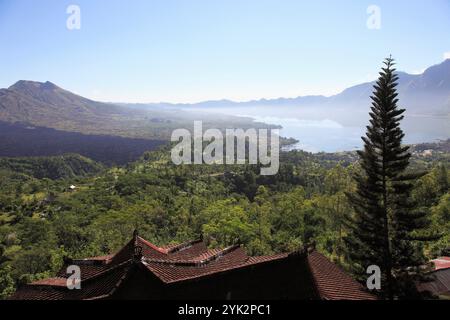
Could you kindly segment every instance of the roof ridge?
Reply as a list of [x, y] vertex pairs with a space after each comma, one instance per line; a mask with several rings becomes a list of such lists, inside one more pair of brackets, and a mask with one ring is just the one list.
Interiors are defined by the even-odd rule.
[[450, 269], [450, 266], [446, 267], [445, 267], [429, 271], [429, 272], [426, 273], [428, 274], [435, 273], [441, 271], [448, 271], [446, 270]]
[[174, 246], [164, 250], [168, 251], [166, 252], [169, 253], [173, 253], [181, 251], [188, 248], [197, 243], [203, 242], [203, 240], [201, 239], [197, 239], [195, 240], [187, 241]]
[[125, 272], [121, 278], [116, 282], [114, 286], [108, 293], [103, 295], [97, 296], [91, 298], [85, 299], [83, 300], [97, 300], [105, 298], [107, 298], [113, 295], [113, 294], [121, 285], [125, 279], [129, 276], [129, 271], [128, 273], [130, 266]]
[[132, 259], [130, 259], [113, 266], [112, 267], [98, 273], [92, 276], [81, 280], [82, 282], [86, 282], [100, 277], [104, 275], [122, 267], [125, 265], [130, 264], [132, 261]]
[[235, 245], [222, 249], [215, 253], [205, 258], [200, 260], [196, 259], [176, 260], [168, 260], [158, 259], [142, 258], [146, 262], [150, 262], [164, 264], [180, 266], [200, 266], [205, 265], [220, 258], [225, 255], [241, 247], [240, 245]]
[[72, 264], [83, 265], [102, 265], [107, 264], [112, 261], [112, 260], [117, 253], [113, 253], [115, 254], [104, 255], [106, 256], [91, 257], [83, 259], [79, 259], [67, 258], [66, 261]]
[[[214, 274], [220, 274], [240, 269], [251, 267], [255, 265], [262, 264], [266, 264], [273, 263], [280, 260], [289, 258], [289, 256], [280, 256], [273, 259], [261, 261], [250, 261], [251, 257], [247, 256], [244, 260], [234, 265], [228, 266], [218, 271], [210, 271], [201, 274], [182, 277], [178, 279], [174, 280], [168, 280], [163, 277], [160, 273], [147, 263], [147, 261], [143, 259], [142, 262], [145, 267], [151, 272], [159, 278], [162, 282], [167, 283], [174, 283], [182, 281], [191, 280], [200, 278], [204, 278], [210, 276]], [[233, 249], [238, 249], [242, 246], [236, 244]], [[170, 262], [166, 261], [163, 261], [164, 264]], [[154, 263], [154, 261], [148, 261]]]
[[[145, 239], [137, 235], [136, 240], [142, 241], [141, 242], [151, 248], [160, 253], [167, 254], [168, 254], [168, 250], [166, 249], [161, 248], [157, 246]], [[137, 245], [137, 243], [134, 244]]]
[[283, 258], [287, 258], [292, 257], [290, 258], [294, 257], [288, 253], [284, 253], [283, 252], [279, 253], [276, 253], [268, 255], [250, 256], [248, 258], [249, 260], [258, 261], [266, 261], [279, 259]]
[[[131, 259], [130, 259], [123, 262], [113, 266], [94, 275], [90, 277], [84, 279], [80, 279], [80, 283], [85, 283], [89, 281], [94, 280], [102, 276], [122, 267], [125, 265], [130, 263]], [[48, 284], [42, 284], [38, 282], [43, 280], [39, 280], [28, 284], [26, 285], [35, 286], [39, 286], [57, 288], [62, 288], [65, 286]], [[56, 277], [48, 279], [58, 279], [67, 281], [68, 279], [69, 278], [59, 277]]]
[[[53, 277], [39, 280], [34, 281], [30, 283], [26, 284], [27, 286], [40, 287], [48, 287], [59, 288], [64, 287], [63, 285], [54, 283], [55, 284], [51, 284], [50, 282], [56, 280], [60, 281], [64, 281], [65, 284], [67, 280], [67, 278], [56, 276], [57, 277]], [[44, 283], [46, 281], [49, 283]]]

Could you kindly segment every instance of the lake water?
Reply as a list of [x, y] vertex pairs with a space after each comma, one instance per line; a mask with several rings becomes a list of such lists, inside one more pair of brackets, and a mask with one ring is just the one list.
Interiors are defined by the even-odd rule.
[[361, 137], [364, 133], [364, 129], [360, 127], [345, 127], [334, 121], [329, 119], [319, 120], [306, 120], [291, 118], [259, 117], [252, 116], [255, 121], [280, 125], [284, 128], [280, 130], [281, 136], [294, 138], [300, 142], [291, 147], [294, 149], [300, 149], [311, 152], [318, 152], [322, 151], [329, 152], [333, 152], [345, 150], [349, 151], [361, 148]]
[[[359, 149], [363, 146], [361, 138], [365, 133], [368, 122], [368, 113], [364, 111], [357, 113], [346, 110], [331, 110], [312, 108], [282, 108], [252, 107], [237, 108], [232, 107], [209, 110], [200, 110], [204, 112], [209, 112], [250, 117], [256, 121], [282, 126], [281, 135], [285, 137], [292, 137], [299, 141], [294, 148], [312, 152], [328, 152], [349, 151]], [[410, 144], [442, 140], [450, 138], [450, 117], [441, 117], [417, 115], [407, 115], [401, 123], [402, 128], [406, 134], [404, 142]]]

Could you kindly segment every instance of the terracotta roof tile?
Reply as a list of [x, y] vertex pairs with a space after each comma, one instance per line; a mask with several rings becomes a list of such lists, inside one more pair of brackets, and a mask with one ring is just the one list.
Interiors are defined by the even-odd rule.
[[[240, 247], [231, 247], [224, 250], [218, 250], [205, 255], [208, 258], [204, 260], [170, 261], [143, 260], [146, 267], [165, 283], [170, 283], [183, 281], [202, 277], [218, 273], [241, 268], [285, 258], [289, 255], [281, 254], [270, 256], [248, 257], [244, 249]], [[209, 260], [210, 257], [214, 259]]]
[[318, 290], [321, 297], [328, 300], [376, 300], [376, 296], [364, 290], [362, 286], [352, 278], [344, 272], [336, 265], [323, 255], [316, 251], [312, 251], [308, 256], [309, 265]]
[[431, 261], [434, 263], [435, 269], [436, 270], [444, 269], [449, 268], [450, 268], [450, 257], [440, 257]]
[[108, 254], [110, 255], [105, 255], [101, 256], [91, 257], [83, 259], [81, 260], [90, 261], [107, 261], [111, 259], [114, 255], [115, 254]]
[[106, 264], [98, 265], [86, 265], [80, 264], [75, 261], [67, 263], [58, 273], [57, 276], [60, 278], [66, 278], [66, 279], [71, 275], [66, 273], [67, 267], [72, 264], [77, 265], [80, 267], [81, 273], [81, 277], [82, 281], [91, 278], [100, 274], [106, 271], [111, 268], [111, 266]]
[[211, 261], [203, 265], [185, 265], [179, 261], [172, 264], [166, 262], [164, 263], [156, 261], [144, 261], [145, 266], [165, 283], [171, 283], [196, 278], [232, 269], [245, 265], [248, 260], [248, 257], [242, 248], [236, 248], [225, 255], [213, 261]]
[[37, 281], [34, 282], [29, 285], [40, 286], [45, 286], [62, 287], [66, 287], [67, 283], [67, 279], [65, 278], [58, 277], [54, 278], [50, 278]]
[[[120, 250], [116, 254], [79, 260], [68, 260], [56, 278], [41, 280], [25, 286], [16, 292], [11, 299], [69, 299], [95, 299], [108, 296], [126, 279], [129, 268], [135, 263], [141, 263], [164, 283], [171, 283], [206, 277], [211, 275], [287, 258], [290, 254], [280, 254], [256, 257], [249, 257], [243, 248], [235, 246], [224, 249], [209, 249], [203, 241], [197, 240], [178, 245], [173, 245], [161, 248], [154, 245], [142, 238], [136, 236]], [[364, 291], [360, 285], [322, 255], [313, 251], [307, 258], [316, 285], [321, 297], [325, 299], [375, 299], [372, 295]], [[77, 264], [81, 267], [82, 290], [67, 290], [66, 285], [66, 279], [69, 275], [65, 273], [66, 267], [71, 264]], [[135, 254], [140, 254], [138, 258]]]
[[417, 285], [419, 291], [426, 291], [436, 296], [443, 295], [450, 295], [450, 267], [445, 269], [441, 269], [428, 273], [431, 277], [430, 281], [426, 281], [421, 283]]
[[73, 300], [94, 299], [98, 297], [103, 297], [112, 293], [117, 287], [122, 279], [126, 276], [130, 263], [123, 263], [113, 267], [91, 278], [81, 282], [82, 290], [69, 290], [66, 285], [66, 279], [62, 278], [55, 278], [38, 281], [24, 286], [17, 291], [8, 299], [15, 300]]

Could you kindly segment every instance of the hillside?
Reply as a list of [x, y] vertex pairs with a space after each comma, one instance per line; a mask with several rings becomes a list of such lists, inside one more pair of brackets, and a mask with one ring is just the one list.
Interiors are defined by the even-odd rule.
[[[126, 167], [104, 170], [94, 177], [78, 178], [76, 182], [63, 183], [51, 180], [32, 178], [19, 172], [37, 175], [48, 175], [33, 171], [33, 166], [49, 169], [61, 165], [58, 171], [76, 172], [78, 160], [55, 158], [50, 159], [10, 160], [0, 162], [11, 171], [0, 170], [0, 239], [0, 267], [13, 281], [8, 282], [10, 291], [23, 283], [55, 275], [65, 255], [77, 258], [110, 254], [128, 242], [130, 233], [138, 226], [140, 234], [159, 246], [179, 243], [202, 236], [212, 247], [233, 245], [236, 240], [245, 247], [250, 255], [258, 255], [292, 251], [314, 239], [318, 249], [336, 262], [344, 250], [340, 238], [344, 214], [350, 210], [345, 193], [353, 189], [352, 177], [357, 169], [350, 158], [337, 154], [323, 156], [297, 151], [282, 154], [280, 172], [274, 176], [260, 176], [258, 166], [223, 165], [175, 166], [170, 160], [170, 154], [167, 150], [149, 152], [141, 160]], [[415, 200], [432, 213], [435, 222], [430, 231], [448, 233], [449, 223], [445, 218], [448, 211], [448, 184], [450, 172], [440, 162], [434, 161], [427, 167], [430, 172], [415, 184], [413, 195]], [[433, 258], [444, 253], [450, 242], [448, 237], [427, 246], [426, 251]], [[67, 192], [67, 186], [73, 183], [78, 187], [75, 192]], [[8, 296], [3, 289], [0, 298]]]
[[202, 120], [204, 128], [231, 128], [270, 127], [270, 125], [254, 122], [251, 118], [231, 116], [214, 116], [201, 113], [182, 111], [178, 109], [154, 108], [146, 110], [92, 101], [63, 89], [50, 82], [19, 81], [7, 89], [0, 89], [0, 157], [54, 156], [69, 153], [76, 153], [108, 165], [121, 165], [136, 160], [146, 151], [153, 150], [170, 139], [173, 130], [180, 128], [192, 128], [194, 120]]
[[93, 134], [89, 135], [76, 132], [70, 132], [42, 127], [25, 125], [18, 123], [13, 124], [0, 121], [0, 157], [56, 156], [71, 153], [77, 153], [107, 165], [122, 165], [137, 159], [146, 151], [153, 150], [166, 142], [164, 141], [121, 137], [117, 136]]
[[0, 89], [0, 121], [11, 123], [22, 123], [30, 125], [86, 134], [119, 136], [130, 138], [138, 138], [160, 140], [169, 140], [173, 129], [193, 126], [193, 120], [203, 120], [205, 128], [231, 128], [268, 127], [268, 125], [254, 122], [250, 119], [245, 117], [229, 116], [217, 117], [198, 112], [186, 112], [178, 109], [156, 108], [147, 109], [137, 108], [131, 108], [120, 105], [97, 102], [80, 96], [63, 89], [50, 82], [45, 83], [21, 80], [7, 89]]
[[53, 180], [80, 177], [84, 177], [100, 173], [103, 169], [103, 166], [88, 158], [75, 154], [68, 154], [68, 155], [49, 157], [38, 157], [16, 158], [0, 158], [0, 170], [12, 171], [16, 173], [28, 175], [38, 179], [48, 178]]
[[7, 89], [0, 90], [0, 120], [11, 122], [19, 122], [42, 126], [53, 127], [70, 130], [77, 129], [100, 133], [107, 128], [117, 128], [119, 125], [118, 120], [126, 116], [126, 112], [117, 106], [100, 103], [81, 97], [60, 88], [50, 82], [42, 83], [30, 81], [19, 81]]

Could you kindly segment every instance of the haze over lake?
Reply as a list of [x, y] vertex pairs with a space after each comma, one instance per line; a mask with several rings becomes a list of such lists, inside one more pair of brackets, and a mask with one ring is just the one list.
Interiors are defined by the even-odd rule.
[[[340, 108], [323, 108], [302, 106], [298, 107], [269, 106], [228, 107], [210, 109], [204, 108], [184, 108], [184, 110], [198, 111], [221, 114], [250, 117], [259, 122], [283, 126], [280, 132], [282, 136], [294, 138], [300, 142], [293, 146], [294, 149], [300, 149], [311, 152], [333, 152], [357, 150], [363, 146], [361, 138], [365, 133], [368, 122], [368, 108], [362, 108], [361, 112]], [[439, 116], [410, 114], [406, 111], [405, 118], [402, 122], [402, 127], [406, 134], [404, 142], [411, 144], [449, 139], [450, 135], [450, 116]]]

